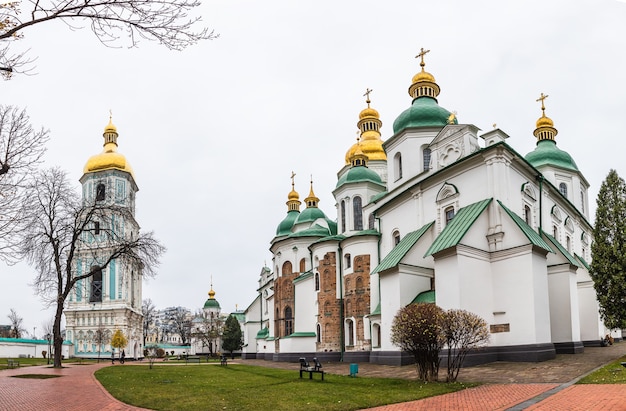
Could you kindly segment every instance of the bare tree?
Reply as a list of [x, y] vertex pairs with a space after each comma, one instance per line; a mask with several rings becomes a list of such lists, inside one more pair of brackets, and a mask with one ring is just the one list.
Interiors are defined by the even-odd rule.
[[24, 196], [25, 180], [29, 174], [33, 172], [45, 151], [45, 145], [49, 138], [48, 131], [42, 129], [37, 131], [31, 126], [29, 118], [25, 111], [9, 105], [0, 105], [0, 260], [10, 263], [17, 261], [17, 241], [23, 221], [21, 217], [22, 207], [22, 201]]
[[219, 340], [223, 332], [223, 320], [212, 312], [207, 314], [201, 311], [196, 314], [196, 318], [202, 319], [200, 323], [196, 323], [191, 331], [191, 336], [201, 342], [203, 347], [208, 347], [210, 356], [213, 357], [219, 348]]
[[67, 24], [71, 30], [80, 29], [83, 24], [88, 25], [100, 42], [107, 46], [116, 46], [120, 39], [125, 38], [128, 47], [135, 47], [141, 38], [157, 42], [172, 50], [180, 50], [203, 39], [212, 39], [218, 36], [204, 27], [196, 31], [196, 27], [201, 18], [189, 14], [201, 4], [199, 0], [159, 0], [153, 1], [135, 0], [18, 0], [0, 4], [0, 41], [5, 42], [0, 48], [0, 71], [6, 78], [16, 72], [28, 72], [31, 62], [24, 52], [11, 52], [11, 44], [22, 38], [24, 29], [47, 21], [60, 20]]
[[8, 316], [10, 323], [10, 338], [21, 338], [23, 333], [26, 331], [23, 326], [23, 319], [12, 307]]
[[190, 318], [191, 314], [189, 310], [183, 307], [176, 307], [169, 310], [165, 319], [169, 324], [171, 331], [179, 335], [181, 340], [182, 345], [186, 345], [190, 341], [191, 323]]
[[143, 300], [142, 304], [143, 324], [143, 346], [146, 347], [146, 340], [151, 328], [154, 324], [155, 316], [156, 312], [156, 308], [152, 300], [148, 298]]
[[17, 314], [17, 313], [12, 307], [8, 316], [10, 323], [11, 327], [10, 334], [11, 338], [21, 338], [23, 333], [26, 331], [23, 326], [23, 318]]
[[[56, 307], [53, 330], [54, 338], [54, 367], [61, 367], [61, 348], [63, 340], [61, 333], [61, 319], [65, 303], [77, 282], [83, 279], [89, 278], [107, 268], [112, 260], [120, 258], [142, 267], [144, 276], [153, 277], [161, 255], [166, 249], [154, 237], [152, 233], [140, 233], [116, 230], [112, 219], [133, 218], [129, 206], [118, 206], [111, 202], [81, 199], [77, 192], [71, 188], [65, 172], [57, 168], [42, 170], [34, 176], [29, 186], [29, 193], [23, 203], [25, 224], [27, 228], [20, 243], [21, 253], [36, 270], [36, 276], [33, 285], [38, 293]], [[78, 256], [90, 255], [98, 264], [80, 273], [76, 269]], [[94, 240], [95, 229], [98, 231], [98, 241]], [[100, 226], [99, 222], [111, 222]]]
[[94, 333], [94, 341], [98, 346], [98, 362], [100, 362], [101, 353], [103, 346], [111, 342], [112, 334], [111, 336], [111, 331], [104, 326], [101, 321], [100, 321]]

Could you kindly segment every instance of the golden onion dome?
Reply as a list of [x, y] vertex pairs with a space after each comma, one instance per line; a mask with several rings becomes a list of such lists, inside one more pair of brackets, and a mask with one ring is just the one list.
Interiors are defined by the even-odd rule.
[[214, 299], [216, 293], [215, 292], [212, 288], [212, 286], [210, 290], [208, 293], [210, 299]]
[[369, 103], [368, 107], [361, 111], [359, 115], [359, 119], [372, 118], [374, 118], [379, 119], [380, 117], [378, 111], [370, 107], [369, 108]]
[[127, 172], [134, 177], [134, 174], [129, 162], [126, 160], [125, 156], [117, 151], [117, 138], [118, 136], [117, 129], [110, 118], [109, 124], [105, 127], [103, 135], [104, 141], [104, 147], [102, 152], [89, 158], [86, 164], [85, 164], [83, 172], [86, 173], [115, 169]]
[[426, 81], [429, 82], [435, 83], [435, 79], [433, 75], [423, 70], [423, 68], [422, 67], [422, 71], [413, 76], [412, 81], [413, 83], [422, 82]]
[[359, 120], [357, 124], [359, 136], [356, 143], [350, 147], [345, 156], [345, 163], [350, 164], [352, 158], [359, 148], [367, 157], [368, 161], [385, 160], [387, 159], [385, 151], [383, 149], [380, 130], [382, 125], [378, 111], [370, 107], [371, 102], [369, 95], [373, 90], [367, 89], [365, 94], [366, 98], [367, 107], [359, 113]]
[[292, 171], [291, 177], [292, 183], [292, 190], [289, 192], [288, 197], [288, 202], [287, 200], [286, 204], [288, 207], [288, 211], [299, 211], [299, 208], [301, 203], [299, 200], [299, 196], [298, 192], [295, 191], [295, 181], [294, 179], [296, 174]]
[[545, 106], [544, 102], [548, 95], [541, 93], [541, 97], [535, 101], [541, 101], [542, 116], [536, 121], [536, 128], [533, 133], [538, 141], [545, 140], [554, 140], [558, 132], [554, 126], [554, 122], [550, 118], [545, 115]]

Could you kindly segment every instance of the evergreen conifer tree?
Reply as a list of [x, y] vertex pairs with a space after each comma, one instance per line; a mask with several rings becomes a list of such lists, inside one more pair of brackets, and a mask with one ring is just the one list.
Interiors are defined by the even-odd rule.
[[626, 182], [620, 178], [615, 170], [611, 170], [601, 185], [597, 200], [597, 206], [594, 232], [594, 241], [591, 248], [592, 260], [590, 270], [600, 307], [600, 314], [605, 324], [609, 329], [626, 328]]
[[243, 338], [241, 329], [238, 319], [233, 315], [229, 315], [226, 321], [222, 336], [222, 350], [230, 352], [231, 356], [233, 352], [242, 348], [243, 344]]

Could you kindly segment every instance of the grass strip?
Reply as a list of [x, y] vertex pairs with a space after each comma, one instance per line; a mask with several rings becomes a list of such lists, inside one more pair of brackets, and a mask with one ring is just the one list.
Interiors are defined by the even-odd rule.
[[623, 357], [607, 365], [583, 378], [576, 383], [580, 384], [626, 384], [626, 368], [620, 363], [626, 363], [626, 356]]
[[245, 365], [236, 365], [225, 367], [209, 365], [197, 367], [171, 366], [154, 366], [152, 370], [148, 366], [131, 365], [123, 367], [107, 367], [96, 371], [96, 377], [115, 398], [132, 405], [156, 410], [174, 410], [179, 411], [194, 410], [291, 410], [299, 408], [310, 410], [353, 410], [400, 402], [410, 401], [460, 390], [477, 384], [447, 383], [427, 383], [411, 380], [384, 378], [351, 377], [326, 374], [324, 382], [319, 378], [312, 380], [306, 378], [300, 379], [298, 369], [288, 370]]

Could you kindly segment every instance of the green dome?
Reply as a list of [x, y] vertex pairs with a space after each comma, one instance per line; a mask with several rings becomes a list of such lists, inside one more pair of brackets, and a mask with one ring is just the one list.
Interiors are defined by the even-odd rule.
[[289, 238], [298, 237], [309, 237], [313, 236], [320, 237], [327, 237], [333, 234], [331, 229], [316, 224], [311, 227], [307, 229], [291, 234]]
[[301, 212], [294, 210], [290, 210], [292, 211], [288, 211], [287, 215], [279, 224], [276, 231], [276, 236], [281, 236], [290, 234], [292, 228], [300, 213]]
[[220, 309], [220, 306], [217, 300], [213, 298], [208, 298], [210, 299], [207, 299], [204, 305], [205, 310], [206, 309], [210, 309], [215, 308]]
[[382, 181], [379, 175], [374, 171], [366, 167], [360, 166], [356, 166], [358, 167], [353, 167], [338, 180], [336, 187], [337, 188], [345, 184], [349, 183], [366, 182], [370, 182], [382, 185]]
[[[448, 124], [448, 121], [452, 113], [437, 104], [437, 100], [431, 97], [423, 96], [413, 100], [412, 106], [398, 116], [393, 125], [394, 134], [408, 128], [417, 127], [443, 127]], [[455, 116], [453, 123], [459, 124]]]
[[294, 223], [295, 224], [307, 222], [312, 222], [320, 218], [326, 219], [327, 218], [322, 210], [316, 207], [308, 207], [300, 213]]
[[577, 165], [568, 153], [558, 148], [555, 141], [547, 139], [545, 140], [540, 140], [534, 150], [526, 155], [524, 158], [536, 168], [539, 168], [546, 165], [559, 167], [567, 170], [578, 171]]

